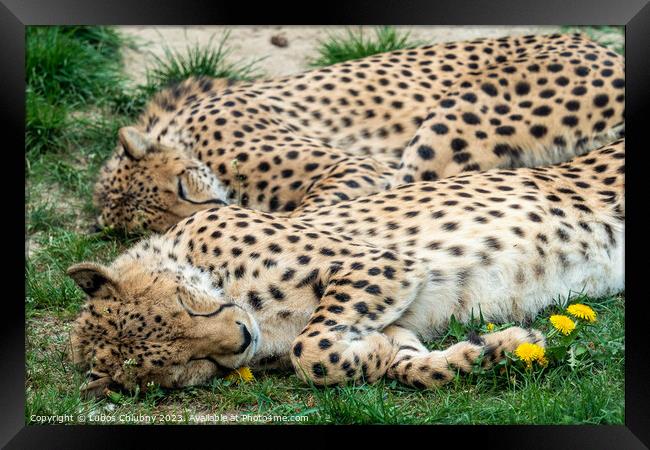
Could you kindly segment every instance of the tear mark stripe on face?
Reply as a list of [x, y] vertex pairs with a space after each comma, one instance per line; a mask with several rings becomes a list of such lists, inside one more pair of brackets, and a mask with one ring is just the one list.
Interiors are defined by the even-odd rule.
[[187, 311], [190, 316], [195, 317], [213, 317], [221, 313], [224, 309], [237, 306], [233, 303], [229, 303], [221, 305], [218, 309], [210, 313], [198, 313], [194, 312], [188, 307], [184, 303], [182, 299], [178, 297], [179, 304]]

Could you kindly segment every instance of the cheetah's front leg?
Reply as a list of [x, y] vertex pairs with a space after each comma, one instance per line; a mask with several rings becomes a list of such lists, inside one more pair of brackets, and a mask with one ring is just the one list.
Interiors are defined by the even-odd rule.
[[320, 305], [314, 312], [310, 321], [293, 343], [290, 357], [298, 376], [304, 380], [310, 380], [319, 385], [339, 384], [357, 380], [372, 382], [383, 376], [396, 355], [396, 348], [382, 330], [398, 319], [413, 300], [426, 277], [422, 271], [414, 267], [414, 261], [402, 260], [393, 252], [373, 250], [368, 253], [358, 252], [350, 262], [351, 271], [338, 273], [331, 277], [320, 301]]
[[440, 386], [452, 380], [456, 372], [467, 373], [471, 372], [473, 365], [483, 356], [483, 367], [489, 367], [503, 358], [505, 351], [513, 352], [521, 343], [535, 343], [542, 346], [546, 345], [544, 338], [539, 331], [513, 327], [500, 331], [472, 337], [467, 341], [462, 341], [442, 351], [429, 351], [410, 330], [397, 326], [391, 326], [384, 331], [397, 348], [396, 357], [386, 373], [390, 378], [394, 378], [406, 384], [419, 388], [429, 388], [435, 386]]
[[330, 385], [343, 384], [349, 381], [359, 380], [371, 383], [382, 377], [395, 357], [397, 349], [384, 334], [377, 332], [363, 334], [347, 328], [342, 331], [326, 331], [324, 326], [321, 331], [312, 327], [308, 333], [303, 333], [293, 345], [291, 357], [298, 376], [304, 381], [310, 380], [316, 385]]

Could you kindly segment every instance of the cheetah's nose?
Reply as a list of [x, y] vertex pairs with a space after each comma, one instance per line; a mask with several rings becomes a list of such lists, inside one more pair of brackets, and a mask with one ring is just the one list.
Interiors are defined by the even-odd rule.
[[244, 338], [244, 341], [240, 348], [234, 353], [236, 354], [240, 354], [242, 353], [248, 348], [252, 341], [252, 336], [248, 329], [245, 325], [240, 322], [235, 322], [241, 327]]

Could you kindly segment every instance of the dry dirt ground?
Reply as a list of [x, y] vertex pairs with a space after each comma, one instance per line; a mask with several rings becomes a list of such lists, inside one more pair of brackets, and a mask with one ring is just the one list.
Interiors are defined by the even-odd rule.
[[[152, 63], [153, 55], [162, 56], [165, 47], [180, 51], [193, 44], [207, 45], [212, 37], [215, 47], [224, 32], [231, 31], [227, 46], [232, 49], [229, 61], [247, 61], [258, 60], [257, 66], [268, 76], [278, 76], [296, 73], [307, 69], [309, 61], [317, 56], [317, 45], [331, 34], [342, 35], [349, 29], [356, 30], [361, 29], [364, 35], [373, 35], [375, 27], [308, 26], [170, 26], [144, 27], [140, 26], [126, 26], [117, 28], [126, 35], [135, 38], [140, 45], [138, 50], [126, 50], [125, 55], [126, 72], [137, 82], [144, 82], [146, 67]], [[411, 40], [420, 41], [427, 44], [484, 37], [498, 37], [510, 35], [540, 34], [557, 32], [560, 27], [542, 26], [418, 26], [397, 26], [397, 30], [409, 32]], [[272, 36], [284, 36], [289, 44], [285, 47], [277, 47], [271, 43]]]

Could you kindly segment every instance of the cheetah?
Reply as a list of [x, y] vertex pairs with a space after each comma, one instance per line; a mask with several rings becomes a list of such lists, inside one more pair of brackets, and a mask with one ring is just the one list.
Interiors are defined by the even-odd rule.
[[515, 327], [470, 338], [441, 351], [430, 351], [421, 343], [443, 332], [452, 314], [462, 322], [480, 310], [487, 321], [528, 321], [559, 297], [576, 292], [598, 297], [622, 291], [625, 285], [623, 263], [625, 205], [624, 196], [625, 145], [622, 139], [564, 163], [543, 167], [474, 171], [435, 181], [408, 183], [389, 190], [324, 207], [295, 218], [233, 206], [201, 210], [171, 227], [166, 233], [144, 239], [107, 266], [86, 262], [69, 267], [68, 273], [89, 297], [75, 323], [71, 338], [73, 361], [91, 369], [88, 391], [95, 392], [113, 382], [129, 389], [152, 381], [168, 388], [199, 384], [230, 369], [246, 365], [256, 370], [293, 368], [300, 378], [322, 386], [360, 381], [373, 382], [384, 375], [416, 388], [439, 386], [468, 371], [477, 360], [490, 367], [523, 342], [546, 344], [541, 332]]
[[411, 181], [429, 181], [463, 171], [538, 165], [566, 161], [621, 132], [623, 120], [623, 58], [579, 35], [519, 36], [438, 44], [376, 55], [278, 79], [230, 85], [223, 80], [189, 79], [156, 95], [136, 125], [119, 130], [119, 145], [102, 170], [93, 196], [100, 213], [99, 223], [130, 229], [143, 228], [161, 232], [192, 213], [211, 206], [234, 203], [254, 209], [291, 216], [374, 193]]

